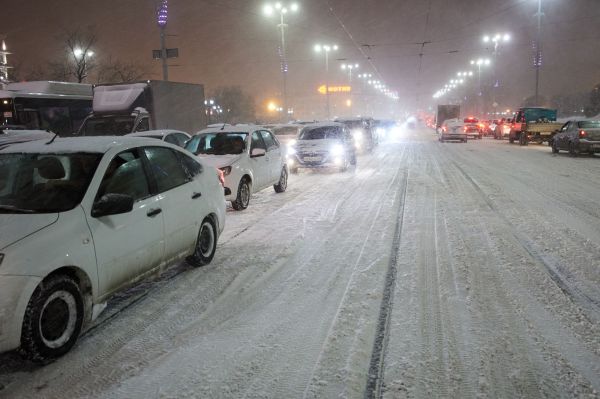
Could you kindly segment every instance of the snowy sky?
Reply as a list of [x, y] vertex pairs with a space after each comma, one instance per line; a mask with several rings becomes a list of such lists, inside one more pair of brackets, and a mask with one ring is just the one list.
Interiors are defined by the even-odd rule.
[[[316, 96], [316, 88], [324, 82], [324, 61], [312, 51], [316, 42], [336, 42], [341, 50], [333, 57], [359, 63], [363, 72], [377, 73], [392, 88], [398, 90], [402, 103], [408, 106], [433, 104], [431, 95], [459, 71], [467, 69], [470, 59], [492, 54], [481, 41], [482, 34], [508, 31], [514, 39], [500, 51], [497, 73], [503, 87], [500, 94], [501, 105], [510, 106], [533, 94], [532, 41], [534, 37], [537, 0], [429, 0], [388, 0], [330, 0], [331, 11], [326, 0], [300, 0], [301, 11], [289, 19], [289, 96], [307, 101]], [[169, 0], [168, 47], [179, 47], [180, 58], [172, 62], [171, 80], [205, 83], [208, 89], [225, 84], [240, 84], [253, 93], [259, 101], [277, 95], [280, 87], [277, 28], [275, 21], [262, 16], [262, 0]], [[0, 33], [5, 35], [13, 59], [26, 64], [41, 64], [57, 54], [60, 45], [56, 37], [66, 27], [94, 25], [99, 35], [96, 54], [140, 62], [152, 69], [154, 78], [160, 78], [160, 65], [151, 59], [151, 50], [159, 47], [159, 35], [155, 20], [155, 0], [55, 0], [51, 1], [33, 0], [12, 1], [0, 0], [4, 16]], [[542, 95], [588, 91], [600, 81], [600, 0], [544, 0]], [[345, 83], [347, 78], [339, 69], [340, 61], [332, 61], [332, 82]], [[420, 46], [415, 42], [432, 41], [425, 47], [421, 73], [418, 72]], [[491, 82], [491, 71], [484, 71], [483, 79]]]

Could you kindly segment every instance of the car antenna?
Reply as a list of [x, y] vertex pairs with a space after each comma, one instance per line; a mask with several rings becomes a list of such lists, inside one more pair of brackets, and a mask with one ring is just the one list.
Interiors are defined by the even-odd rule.
[[59, 133], [55, 133], [54, 137], [49, 141], [44, 144], [48, 145], [52, 144], [59, 135], [57, 134]]

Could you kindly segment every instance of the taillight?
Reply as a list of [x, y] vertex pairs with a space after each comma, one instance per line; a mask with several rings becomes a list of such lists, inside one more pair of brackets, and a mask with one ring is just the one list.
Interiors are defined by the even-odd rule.
[[221, 169], [217, 169], [219, 182], [220, 182], [223, 187], [224, 187], [225, 183], [224, 174], [222, 170]]
[[579, 132], [579, 136], [580, 138], [584, 138], [587, 137], [587, 132], [586, 134], [585, 130], [580, 130]]
[[464, 128], [463, 126], [463, 131], [466, 132], [468, 131], [466, 130], [468, 130], [466, 126]]
[[447, 127], [445, 126], [443, 126], [442, 129], [443, 132], [446, 132], [447, 131]]

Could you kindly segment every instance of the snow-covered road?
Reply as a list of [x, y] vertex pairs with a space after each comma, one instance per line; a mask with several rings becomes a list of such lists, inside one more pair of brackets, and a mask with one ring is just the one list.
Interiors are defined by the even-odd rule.
[[319, 398], [376, 396], [391, 397], [597, 397], [600, 389], [600, 157], [570, 158], [567, 154], [551, 155], [547, 146], [520, 147], [487, 139], [466, 144], [437, 143], [429, 130], [410, 131], [404, 139], [382, 145], [371, 155], [359, 157], [358, 169], [341, 174], [304, 172], [290, 178], [288, 191], [280, 195], [268, 189], [254, 196], [247, 212], [230, 212], [213, 264], [196, 270], [180, 264], [114, 300], [99, 322], [67, 356], [41, 368], [18, 360], [14, 355], [0, 357], [0, 398], [201, 398], [224, 397]]

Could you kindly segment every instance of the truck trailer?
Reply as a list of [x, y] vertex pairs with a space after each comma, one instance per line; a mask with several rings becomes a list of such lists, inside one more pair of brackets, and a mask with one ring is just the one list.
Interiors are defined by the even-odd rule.
[[204, 107], [204, 85], [196, 84], [150, 80], [144, 82], [125, 84], [98, 85], [93, 88], [93, 111], [84, 121], [77, 135], [82, 136], [119, 135], [161, 129], [171, 129], [183, 131], [192, 134], [206, 127], [206, 117]]

